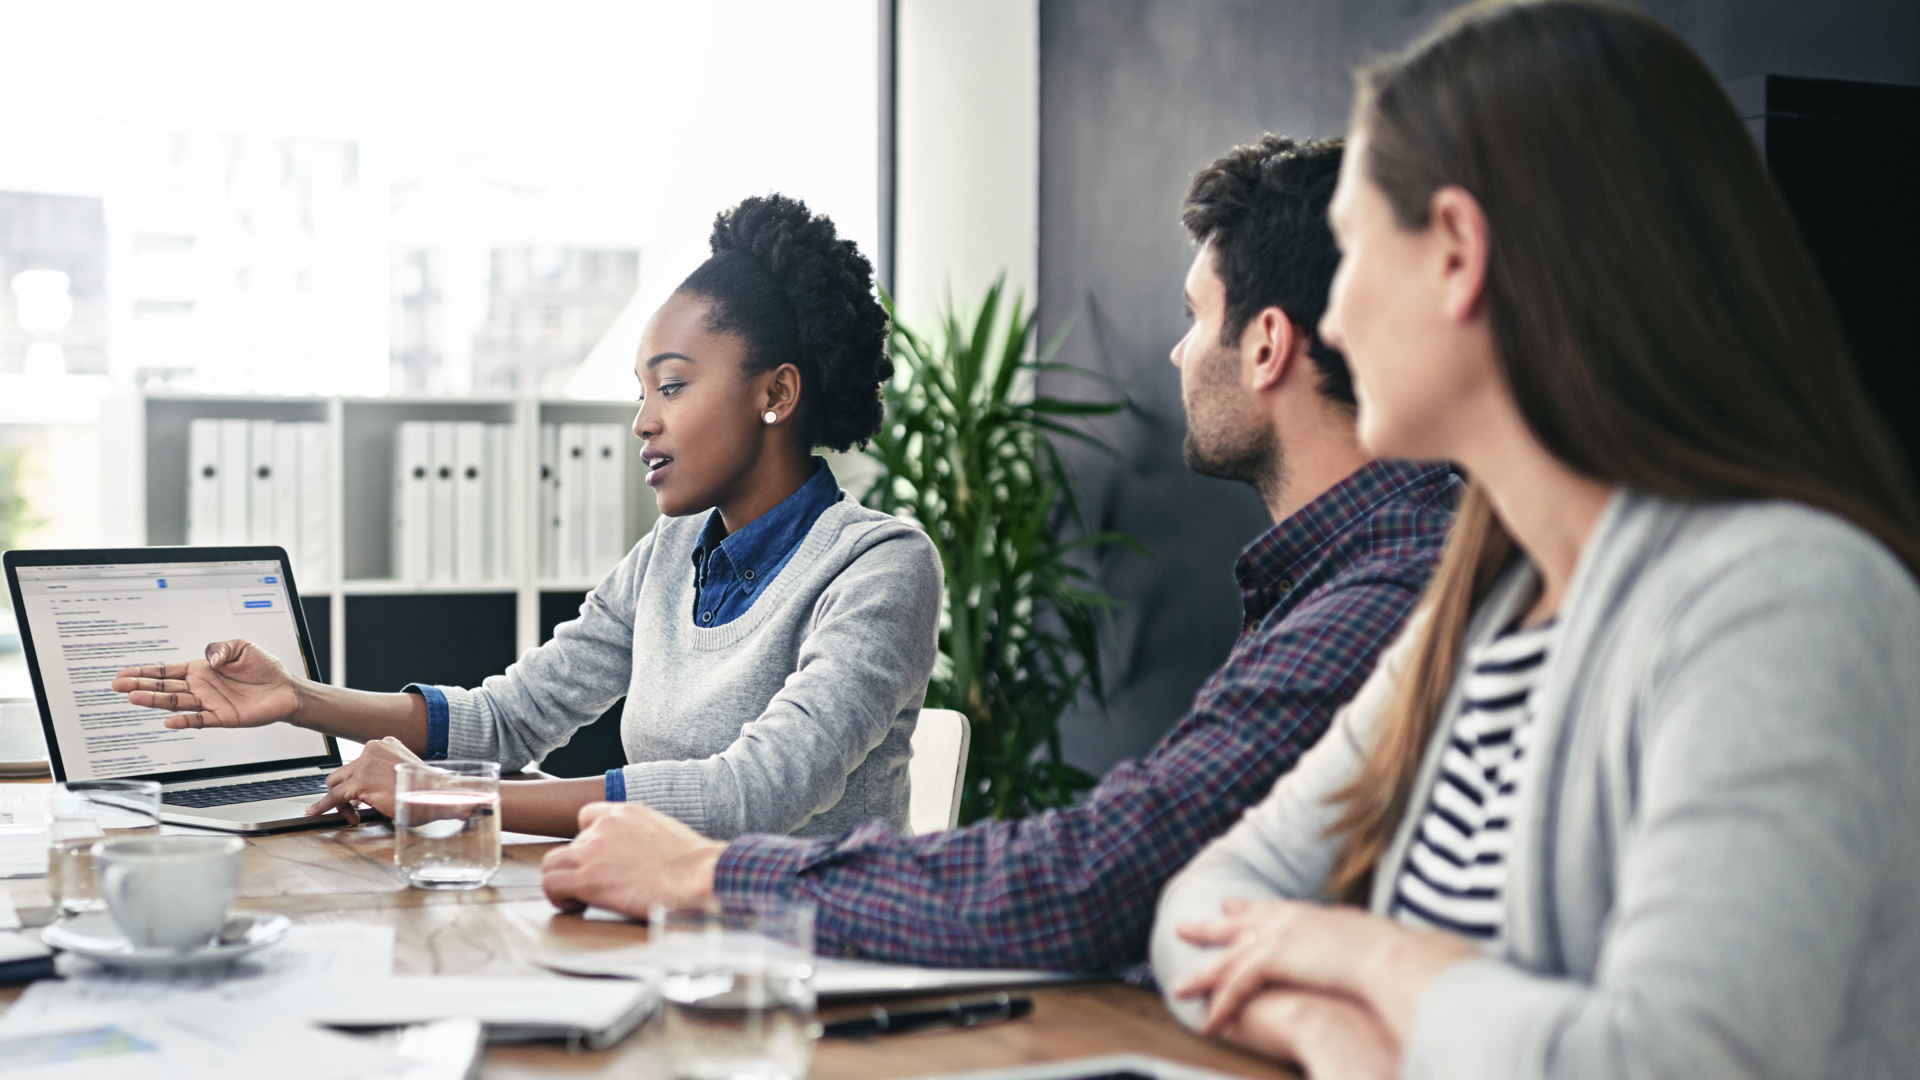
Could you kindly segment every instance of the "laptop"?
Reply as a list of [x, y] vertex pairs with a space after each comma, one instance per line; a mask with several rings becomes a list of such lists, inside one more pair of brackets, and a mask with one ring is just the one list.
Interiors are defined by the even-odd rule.
[[250, 729], [167, 729], [164, 711], [133, 707], [109, 685], [123, 667], [200, 660], [210, 642], [240, 637], [261, 645], [296, 675], [319, 680], [312, 644], [286, 553], [278, 546], [8, 550], [3, 561], [56, 780], [149, 779], [162, 784], [162, 821], [248, 834], [310, 824], [345, 822], [337, 813], [309, 817], [303, 810], [326, 791], [325, 776], [343, 763], [334, 739], [284, 722]]

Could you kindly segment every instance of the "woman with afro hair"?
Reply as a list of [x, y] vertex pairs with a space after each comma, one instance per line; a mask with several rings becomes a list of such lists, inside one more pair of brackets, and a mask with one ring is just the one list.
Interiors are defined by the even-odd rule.
[[848, 499], [815, 449], [863, 446], [883, 423], [881, 389], [891, 376], [887, 316], [874, 297], [870, 262], [800, 201], [774, 195], [750, 198], [716, 217], [709, 257], [652, 316], [636, 361], [640, 407], [633, 427], [663, 516], [549, 641], [476, 689], [413, 684], [398, 694], [375, 694], [296, 680], [271, 656], [245, 640], [214, 643], [203, 661], [125, 671], [115, 685], [133, 704], [169, 710], [168, 727], [247, 727], [283, 721], [369, 744], [360, 757], [328, 777], [329, 791], [309, 812], [337, 808], [357, 820], [356, 801], [391, 814], [396, 763], [441, 757], [493, 760], [510, 772], [539, 759], [625, 696], [620, 729], [629, 764], [600, 778], [536, 780], [502, 785], [503, 827], [517, 831], [573, 836], [581, 807], [603, 800], [643, 802], [716, 839], [752, 832], [831, 837], [870, 817], [907, 828], [909, 744], [935, 658], [943, 572], [931, 541], [914, 527]]

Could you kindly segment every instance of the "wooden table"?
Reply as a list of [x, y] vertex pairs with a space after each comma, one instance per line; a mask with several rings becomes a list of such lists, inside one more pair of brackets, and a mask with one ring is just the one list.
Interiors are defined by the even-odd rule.
[[[644, 927], [558, 913], [540, 890], [539, 861], [555, 843], [508, 844], [491, 887], [459, 893], [408, 890], [392, 870], [392, 832], [381, 824], [356, 828], [313, 830], [250, 839], [244, 858], [240, 908], [286, 913], [298, 922], [360, 922], [390, 925], [396, 929], [395, 970], [402, 973], [553, 975], [533, 962], [537, 955], [632, 945], [646, 940]], [[822, 1039], [811, 1072], [812, 1080], [886, 1080], [1115, 1053], [1146, 1053], [1261, 1080], [1298, 1074], [1193, 1035], [1175, 1023], [1154, 993], [1116, 983], [1091, 983], [1030, 991], [1036, 1009], [1027, 1019], [968, 1031], [937, 1032], [859, 1042]], [[605, 1051], [573, 1054], [554, 1043], [489, 1048], [484, 1065], [485, 1077], [665, 1077], [644, 1031]], [[46, 919], [49, 900], [43, 878], [0, 881], [29, 924]], [[859, 1011], [857, 1004], [823, 1007], [823, 1020]], [[19, 989], [0, 989], [0, 1003], [12, 1002]]]

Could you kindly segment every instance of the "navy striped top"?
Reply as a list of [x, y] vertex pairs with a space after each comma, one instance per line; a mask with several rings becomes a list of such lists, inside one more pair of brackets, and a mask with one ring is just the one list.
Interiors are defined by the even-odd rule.
[[1468, 653], [1464, 701], [1440, 763], [1440, 770], [1394, 894], [1390, 913], [1402, 922], [1448, 931], [1488, 943], [1500, 940], [1505, 921], [1504, 892], [1517, 780], [1532, 732], [1533, 711], [1528, 701], [1544, 669], [1553, 623], [1512, 631]]

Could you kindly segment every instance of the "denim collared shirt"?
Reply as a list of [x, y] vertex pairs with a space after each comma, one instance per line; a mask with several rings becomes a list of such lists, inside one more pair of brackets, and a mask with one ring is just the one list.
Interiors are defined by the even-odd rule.
[[758, 595], [788, 563], [822, 513], [842, 497], [837, 482], [825, 460], [815, 456], [813, 476], [779, 504], [730, 536], [717, 509], [711, 512], [700, 541], [693, 554], [696, 594], [692, 616], [697, 627], [719, 627], [746, 613]]
[[[754, 600], [792, 558], [821, 514], [843, 496], [825, 459], [815, 455], [813, 476], [775, 507], [735, 533], [728, 535], [717, 509], [712, 511], [693, 559], [697, 594], [692, 616], [697, 627], [718, 627], [749, 611]], [[411, 684], [404, 690], [421, 694], [427, 705], [429, 720], [427, 761], [445, 758], [449, 738], [449, 712], [444, 693], [427, 684]], [[624, 774], [619, 768], [605, 774], [605, 797], [611, 801], [626, 801]]]

